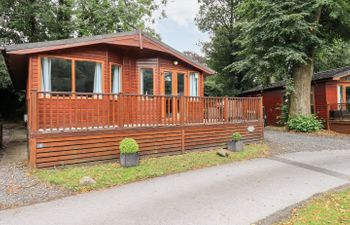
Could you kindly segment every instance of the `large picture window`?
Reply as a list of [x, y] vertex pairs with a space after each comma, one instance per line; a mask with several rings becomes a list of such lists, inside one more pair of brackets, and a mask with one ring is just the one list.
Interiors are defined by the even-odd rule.
[[99, 63], [87, 61], [75, 61], [75, 76], [76, 92], [93, 93], [102, 93], [102, 65]]
[[121, 92], [122, 91], [121, 84], [122, 83], [121, 80], [121, 67], [117, 65], [112, 65], [112, 72], [111, 70], [112, 78], [112, 93], [117, 94]]
[[154, 89], [153, 78], [153, 69], [141, 69], [140, 86], [140, 94], [143, 95], [153, 95], [154, 92], [153, 87]]
[[189, 77], [190, 81], [190, 96], [199, 96], [198, 88], [199, 82], [198, 83], [199, 78], [199, 74], [194, 72], [191, 72]]
[[41, 68], [42, 72], [41, 81], [41, 91], [48, 92], [54, 91], [55, 92], [68, 92], [72, 91], [72, 62], [71, 60], [56, 58], [49, 58], [45, 57], [41, 59]]
[[[97, 93], [102, 93], [102, 64], [97, 62], [89, 61], [81, 61], [72, 59], [68, 59], [48, 57], [42, 57], [41, 60], [41, 91], [50, 92], [74, 92]], [[72, 71], [72, 67], [73, 63], [76, 70]], [[75, 86], [71, 85], [75, 83]]]

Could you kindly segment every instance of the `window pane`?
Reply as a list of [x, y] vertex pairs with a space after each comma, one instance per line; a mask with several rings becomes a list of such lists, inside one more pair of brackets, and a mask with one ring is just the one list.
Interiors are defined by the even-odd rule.
[[141, 94], [148, 95], [153, 95], [153, 70], [151, 69], [142, 69], [141, 72]]
[[350, 87], [346, 87], [346, 103], [349, 104], [350, 102]]
[[182, 73], [178, 73], [178, 77], [176, 78], [178, 78], [177, 83], [178, 90], [177, 91], [178, 96], [183, 96], [184, 94], [184, 79], [185, 75]]
[[102, 82], [101, 65], [101, 64], [95, 62], [83, 61], [76, 61], [75, 64], [75, 73], [76, 81], [75, 79], [76, 85], [76, 92], [93, 92], [100, 93], [102, 88], [101, 86]]
[[51, 91], [65, 91], [69, 92], [72, 91], [72, 64], [71, 60], [62, 59], [56, 58], [50, 58], [49, 60], [51, 64]]
[[170, 72], [165, 72], [164, 75], [164, 81], [165, 95], [172, 95], [172, 73]]
[[121, 68], [118, 66], [114, 65], [113, 64], [111, 73], [112, 75], [112, 92], [116, 94], [121, 92]]

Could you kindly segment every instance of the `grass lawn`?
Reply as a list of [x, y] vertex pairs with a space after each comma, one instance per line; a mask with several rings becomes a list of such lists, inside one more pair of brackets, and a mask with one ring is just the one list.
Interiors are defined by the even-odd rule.
[[[268, 146], [264, 144], [254, 144], [246, 146], [244, 151], [235, 153], [232, 153], [226, 158], [218, 156], [216, 151], [194, 152], [181, 155], [161, 157], [142, 160], [139, 166], [130, 168], [123, 168], [117, 163], [110, 163], [87, 166], [76, 167], [70, 167], [51, 169], [34, 170], [32, 174], [40, 180], [65, 187], [76, 192], [83, 192], [93, 190], [100, 189], [155, 177], [201, 168], [228, 163], [235, 161], [246, 160], [255, 158], [268, 156], [269, 152]], [[85, 176], [89, 176], [96, 180], [96, 184], [88, 186], [83, 186], [79, 185], [79, 180]]]
[[343, 225], [350, 225], [350, 188], [344, 191], [335, 193], [328, 193], [314, 199], [307, 203], [303, 206], [294, 210], [292, 216], [287, 220], [283, 222], [279, 223], [279, 225]]

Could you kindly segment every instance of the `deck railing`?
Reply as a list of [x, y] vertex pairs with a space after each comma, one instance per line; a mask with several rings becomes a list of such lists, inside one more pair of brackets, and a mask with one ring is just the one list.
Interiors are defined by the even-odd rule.
[[58, 131], [81, 131], [94, 129], [108, 129], [136, 127], [176, 126], [181, 125], [208, 124], [218, 124], [233, 123], [249, 121], [262, 121], [262, 103], [261, 98], [251, 97], [246, 98], [226, 97], [199, 97], [177, 96], [158, 96], [125, 94], [103, 94], [81, 93], [55, 92], [43, 92], [33, 91], [29, 100], [30, 119], [29, 126], [31, 131], [49, 132]]
[[350, 120], [350, 104], [348, 103], [339, 103], [335, 104], [330, 104], [328, 105], [329, 117], [330, 120]]

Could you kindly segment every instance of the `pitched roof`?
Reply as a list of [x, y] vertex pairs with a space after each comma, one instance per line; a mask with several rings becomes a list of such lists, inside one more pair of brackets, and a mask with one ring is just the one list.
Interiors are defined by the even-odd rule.
[[[314, 81], [326, 79], [333, 78], [341, 77], [346, 75], [350, 75], [350, 66], [345, 66], [347, 67], [338, 68], [320, 72], [314, 74], [312, 80]], [[245, 91], [241, 92], [241, 94], [247, 94], [260, 91], [267, 90], [284, 87], [285, 83], [282, 81], [280, 82], [278, 82], [264, 86], [259, 86], [249, 89]]]
[[17, 44], [13, 45], [5, 46], [5, 50], [9, 53], [15, 51], [31, 49], [37, 49], [48, 47], [64, 45], [70, 44], [74, 44], [88, 42], [97, 41], [101, 40], [102, 41], [107, 39], [125, 36], [137, 34], [137, 30], [132, 32], [123, 32], [110, 34], [100, 35], [82, 37], [74, 38], [63, 39], [50, 41], [46, 41], [30, 43]]
[[[56, 48], [71, 46], [81, 46], [101, 43], [105, 43], [119, 37], [123, 37], [128, 36], [139, 34], [139, 31], [132, 31], [130, 32], [123, 32], [110, 34], [98, 35], [86, 37], [73, 38], [49, 41], [30, 43], [19, 44], [7, 46], [4, 47], [4, 51], [9, 54], [26, 54], [35, 52], [47, 51], [48, 48], [53, 47], [58, 47]], [[189, 57], [180, 52], [168, 45], [144, 33], [141, 33], [143, 37], [144, 37], [161, 46], [169, 51], [169, 53], [182, 60], [190, 64], [208, 74], [213, 74], [216, 72], [205, 65], [201, 64]]]

